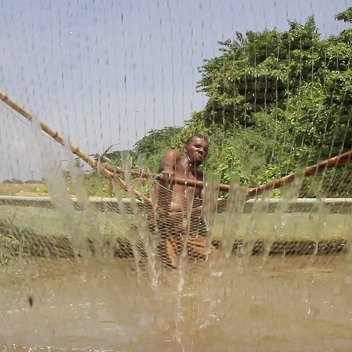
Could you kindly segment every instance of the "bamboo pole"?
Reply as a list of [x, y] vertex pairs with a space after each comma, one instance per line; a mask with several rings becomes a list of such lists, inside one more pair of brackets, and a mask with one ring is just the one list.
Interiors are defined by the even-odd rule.
[[[118, 173], [124, 173], [124, 169], [108, 164], [103, 164], [99, 166], [97, 162], [74, 144], [70, 143], [71, 151], [87, 163], [93, 168], [100, 171], [105, 176], [109, 178], [115, 177], [118, 181], [122, 188], [127, 189], [126, 183], [120, 178], [115, 175]], [[349, 151], [310, 166], [305, 168], [303, 174], [305, 177], [314, 175], [333, 168], [347, 164], [352, 161], [352, 151]], [[279, 188], [286, 184], [293, 182], [299, 173], [292, 173], [254, 188], [250, 188], [247, 193], [248, 198], [259, 195], [268, 190], [271, 190]], [[0, 99], [6, 104], [29, 120], [32, 120], [32, 116], [30, 112], [21, 106], [8, 96], [4, 92], [0, 91]], [[204, 187], [204, 181], [193, 180], [174, 177], [169, 180], [173, 183], [187, 185], [195, 187]], [[64, 144], [63, 138], [58, 132], [51, 128], [42, 121], [40, 121], [41, 128], [59, 143]], [[160, 179], [160, 174], [146, 172], [135, 170], [131, 170], [131, 174], [137, 177], [148, 178], [152, 177], [157, 180]], [[151, 200], [139, 192], [135, 190], [134, 191], [137, 198], [151, 204]], [[220, 191], [229, 192], [230, 186], [225, 184], [221, 184], [218, 186]]]
[[[304, 169], [303, 174], [304, 177], [315, 175], [321, 172], [340, 166], [345, 165], [352, 161], [352, 151], [348, 151], [339, 155], [309, 166]], [[254, 188], [249, 189], [247, 193], [248, 197], [256, 196], [261, 194], [267, 190], [271, 190], [279, 188], [288, 183], [293, 182], [298, 175], [302, 175], [302, 173], [292, 173], [290, 174], [267, 183]]]
[[[203, 181], [174, 177], [170, 177], [170, 182], [174, 184], [186, 185], [194, 187], [198, 187], [202, 188], [204, 187], [204, 183]], [[131, 170], [131, 174], [136, 177], [147, 178], [152, 178], [155, 180], [159, 180], [160, 178], [160, 173], [155, 173], [135, 170]], [[110, 171], [114, 173], [122, 173], [124, 172], [122, 168], [111, 165], [108, 165], [110, 164], [104, 166]], [[219, 190], [226, 192], [229, 191], [230, 186], [226, 184], [219, 184]]]
[[[102, 173], [106, 177], [112, 179], [112, 178], [116, 179], [119, 184], [123, 189], [128, 190], [126, 183], [120, 178], [116, 176], [116, 173], [112, 172], [102, 165], [100, 165], [91, 157], [85, 152], [73, 143], [70, 143], [70, 148], [72, 153], [76, 155], [83, 160], [94, 169]], [[29, 110], [26, 109], [20, 105], [6, 94], [0, 90], [0, 100], [24, 117], [30, 121], [32, 121], [33, 117]], [[39, 121], [41, 126], [42, 130], [62, 145], [64, 145], [64, 138], [59, 133], [59, 132], [49, 126], [43, 121]], [[136, 198], [143, 201], [149, 205], [151, 205], [151, 200], [138, 191], [134, 190]]]
[[[307, 167], [304, 169], [303, 174], [305, 177], [314, 175], [330, 169], [347, 164], [352, 161], [352, 150], [344, 153]], [[293, 182], [298, 175], [302, 175], [302, 173], [291, 173], [291, 174], [284, 176], [259, 186], [248, 190], [247, 195], [249, 197], [262, 194], [265, 190], [271, 190], [279, 188], [286, 184]], [[170, 178], [170, 182], [178, 184], [185, 184], [196, 187], [204, 187], [204, 182], [202, 181], [192, 180], [174, 177]], [[131, 174], [137, 177], [152, 177], [157, 180], [160, 178], [160, 174], [132, 170]], [[110, 165], [107, 165], [108, 168], [111, 172], [120, 173], [124, 172], [121, 168]], [[226, 184], [219, 184], [219, 191], [228, 192], [230, 188], [230, 186]]]

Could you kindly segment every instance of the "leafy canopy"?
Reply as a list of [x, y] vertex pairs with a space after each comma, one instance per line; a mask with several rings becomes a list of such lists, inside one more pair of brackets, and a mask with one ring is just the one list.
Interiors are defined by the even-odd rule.
[[[229, 182], [231, 174], [238, 175], [242, 182], [254, 186], [295, 171], [299, 168], [351, 149], [352, 133], [351, 125], [352, 87], [352, 29], [343, 30], [340, 34], [322, 38], [313, 17], [309, 17], [304, 25], [290, 21], [288, 31], [279, 32], [276, 28], [259, 32], [248, 31], [244, 34], [236, 33], [235, 39], [219, 42], [220, 56], [205, 60], [200, 69], [201, 77], [196, 90], [205, 94], [208, 99], [204, 109], [193, 114], [184, 127], [166, 127], [161, 130], [154, 130], [135, 144], [134, 152], [146, 154], [147, 164], [155, 171], [165, 150], [171, 148], [180, 149], [188, 136], [195, 133], [207, 134], [210, 138], [211, 148], [205, 168], [222, 173], [222, 182]], [[337, 14], [335, 18], [347, 21], [351, 21], [351, 7], [345, 11]]]

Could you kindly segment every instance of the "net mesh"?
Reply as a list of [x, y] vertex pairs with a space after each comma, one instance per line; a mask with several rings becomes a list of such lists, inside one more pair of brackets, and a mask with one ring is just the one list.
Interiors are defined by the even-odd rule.
[[[346, 189], [350, 180], [350, 172], [347, 170], [337, 176], [329, 176], [329, 181], [318, 175], [314, 176], [320, 194], [310, 194], [305, 190], [304, 183], [298, 182], [284, 186], [281, 198], [270, 198], [270, 190], [254, 198], [248, 198], [248, 188], [237, 183], [231, 184], [227, 198], [219, 199], [219, 183], [205, 182], [206, 199], [187, 199], [188, 208], [183, 211], [169, 213], [166, 209], [154, 209], [152, 204], [136, 199], [131, 187], [130, 198], [124, 198], [120, 185], [112, 180], [112, 187], [116, 192], [116, 197], [87, 197], [85, 201], [76, 197], [64, 199], [46, 196], [6, 196], [1, 196], [1, 228], [4, 259], [10, 261], [20, 256], [59, 257], [73, 258], [93, 255], [136, 259], [137, 263], [157, 258], [165, 267], [178, 268], [180, 258], [195, 261], [201, 261], [215, 258], [219, 251], [224, 256], [248, 253], [255, 255], [315, 255], [345, 253], [349, 247], [351, 200]], [[320, 197], [325, 190], [333, 193], [334, 197]], [[170, 185], [166, 192], [172, 192], [172, 185]], [[7, 184], [16, 188], [16, 184]]]
[[[122, 168], [107, 164], [96, 164], [99, 170], [110, 170], [112, 176], [106, 182], [113, 197], [88, 197], [83, 171], [73, 158], [68, 146], [63, 146], [43, 136], [38, 123], [23, 127], [43, 140], [43, 144], [27, 151], [30, 157], [41, 163], [48, 180], [31, 187], [31, 182], [22, 186], [15, 180], [6, 181], [2, 184], [3, 192], [19, 189], [15, 196], [1, 196], [2, 241], [4, 248], [2, 254], [6, 261], [23, 255], [80, 257], [82, 252], [91, 255], [109, 246], [109, 255], [147, 261], [157, 256], [166, 267], [177, 268], [180, 257], [187, 257], [194, 260], [206, 260], [218, 252], [239, 254], [244, 248], [252, 254], [288, 255], [329, 254], [347, 251], [349, 242], [351, 200], [350, 196], [351, 176], [348, 157], [343, 167], [334, 162], [329, 169], [312, 166], [314, 172], [305, 177], [304, 171], [297, 171], [293, 179], [254, 188], [242, 184], [237, 177], [226, 187], [226, 192], [221, 192], [222, 188], [218, 174], [208, 172], [204, 181], [205, 199], [195, 199], [186, 192], [183, 196], [187, 205], [184, 211], [169, 213], [166, 208], [153, 209], [152, 201], [136, 190], [136, 186], [147, 183], [152, 190], [156, 183], [156, 174], [145, 169], [131, 170], [131, 156], [127, 153], [127, 158]], [[1, 109], [5, 123], [20, 126], [27, 123], [5, 104]], [[65, 155], [70, 161], [68, 170], [64, 172], [55, 155]], [[65, 172], [69, 175], [75, 196], [69, 194], [64, 176]], [[52, 155], [51, 162], [42, 156], [44, 152]], [[161, 185], [167, 192], [173, 192], [171, 182], [168, 187]], [[26, 187], [34, 191], [26, 196]], [[274, 192], [279, 189], [279, 198]], [[100, 182], [99, 187], [106, 187]], [[105, 179], [102, 173], [100, 180]], [[278, 220], [282, 225], [277, 227]]]
[[[148, 273], [153, 288], [161, 284], [163, 275], [179, 274], [177, 293], [182, 291], [186, 271], [196, 282], [196, 274], [207, 268], [206, 289], [197, 293], [210, 305], [205, 308], [211, 318], [213, 305], [229, 296], [235, 285], [227, 276], [223, 299], [211, 290], [214, 278], [231, 263], [239, 273], [250, 258], [259, 258], [258, 265], [286, 257], [309, 257], [308, 266], [321, 256], [331, 257], [349, 255], [352, 225], [351, 102], [351, 67], [352, 49], [351, 8], [347, 9], [344, 1], [326, 1], [323, 7], [315, 1], [268, 1], [265, 5], [257, 1], [225, 1], [123, 2], [56, 2], [39, 1], [32, 4], [0, 1], [4, 16], [0, 27], [3, 65], [0, 69], [0, 121], [0, 156], [2, 163], [0, 170], [0, 291], [6, 286], [5, 275], [34, 261], [41, 275], [57, 275], [62, 258], [89, 265], [94, 260], [104, 264], [126, 262], [131, 273]], [[191, 179], [162, 181], [157, 171], [164, 150], [171, 149], [183, 150], [185, 140], [197, 132], [210, 137], [210, 151], [203, 168], [204, 199], [193, 198]], [[170, 211], [167, 205], [176, 183], [185, 185], [182, 211]], [[181, 298], [177, 295], [173, 317], [178, 332], [182, 307]], [[157, 184], [164, 199], [165, 207], [156, 206], [153, 191]], [[201, 304], [198, 312], [192, 306], [193, 322], [203, 308]], [[344, 284], [351, 284], [350, 270], [346, 275]], [[23, 286], [29, 286], [30, 279], [21, 277]], [[251, 283], [247, 292], [243, 288], [243, 296], [250, 297]], [[197, 321], [198, 332], [206, 327]], [[343, 306], [349, 306], [351, 302], [347, 297]], [[350, 317], [343, 318], [350, 325]]]

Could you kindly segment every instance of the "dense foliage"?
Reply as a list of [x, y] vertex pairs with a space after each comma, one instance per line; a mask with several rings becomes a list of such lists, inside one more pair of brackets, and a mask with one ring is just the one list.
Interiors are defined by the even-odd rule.
[[[167, 127], [161, 130], [153, 130], [145, 137], [136, 143], [134, 150], [136, 154], [145, 153], [147, 165], [155, 172], [164, 150], [172, 147], [181, 149], [186, 138], [193, 133], [207, 134], [211, 141], [211, 151], [205, 167], [221, 173], [223, 182], [228, 182], [232, 173], [241, 177], [242, 182], [255, 186], [295, 171], [299, 168], [351, 149], [352, 131], [350, 127], [352, 104], [352, 70], [351, 66], [352, 52], [352, 28], [322, 39], [312, 16], [303, 25], [296, 22], [289, 22], [288, 31], [281, 32], [274, 28], [258, 32], [249, 31], [244, 35], [236, 32], [236, 39], [219, 42], [221, 55], [205, 61], [200, 70], [202, 77], [198, 84], [198, 90], [206, 94], [208, 100], [204, 109], [194, 113], [184, 127]], [[337, 19], [351, 21], [351, 8], [336, 15]]]

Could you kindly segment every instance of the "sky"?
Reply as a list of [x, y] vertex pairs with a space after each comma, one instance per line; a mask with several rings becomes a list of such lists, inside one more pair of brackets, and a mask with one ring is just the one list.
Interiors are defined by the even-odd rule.
[[[304, 23], [308, 16], [314, 15], [319, 29], [323, 37], [338, 33], [349, 25], [334, 19], [334, 15], [352, 5], [352, 1], [340, 0], [170, 0], [163, 1], [151, 0], [62, 0], [58, 1], [46, 0], [0, 0], [0, 89], [29, 110], [36, 117], [55, 129], [67, 139], [88, 153], [102, 153], [109, 145], [116, 144], [114, 150], [131, 149], [135, 143], [153, 129], [160, 129], [166, 126], [182, 126], [191, 116], [192, 112], [202, 110], [207, 98], [196, 92], [196, 86], [201, 77], [198, 69], [204, 60], [220, 55], [218, 41], [234, 38], [236, 32], [259, 31], [276, 27], [280, 30], [288, 30], [288, 19]], [[42, 178], [42, 165], [51, 154], [62, 160], [62, 152], [56, 151], [53, 143], [1, 103], [0, 108], [0, 156], [2, 163], [0, 170], [0, 181], [16, 177], [23, 180]]]

